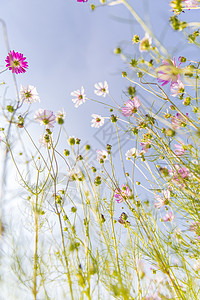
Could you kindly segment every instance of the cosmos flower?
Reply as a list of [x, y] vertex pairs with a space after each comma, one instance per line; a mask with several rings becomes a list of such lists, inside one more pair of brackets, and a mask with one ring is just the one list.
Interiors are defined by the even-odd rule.
[[40, 109], [35, 113], [35, 116], [34, 117], [36, 121], [40, 123], [40, 125], [46, 125], [47, 130], [48, 129], [54, 127], [53, 123], [54, 124], [56, 120], [56, 118], [52, 111], [44, 109]]
[[99, 115], [95, 114], [90, 115], [94, 118], [92, 119], [91, 124], [92, 122], [91, 127], [93, 127], [98, 128], [104, 124], [104, 118]]
[[176, 82], [180, 79], [180, 70], [179, 65], [180, 67], [181, 61], [177, 67], [176, 64], [175, 59], [174, 57], [173, 61], [170, 59], [165, 59], [163, 60], [163, 64], [157, 69], [158, 73], [158, 78], [157, 78], [159, 83], [163, 86], [167, 84], [171, 81], [171, 85], [172, 84]]
[[148, 148], [151, 148], [151, 146], [149, 142], [140, 142], [140, 146], [142, 147], [142, 152], [144, 153], [148, 153], [146, 152], [150, 149]]
[[[182, 127], [186, 126], [187, 119], [179, 113], [178, 113], [174, 116], [172, 116], [171, 121], [173, 129], [179, 129], [182, 125]], [[187, 112], [186, 114], [187, 118], [189, 116]]]
[[120, 203], [125, 200], [126, 200], [127, 198], [128, 200], [131, 195], [131, 191], [128, 186], [124, 185], [123, 184], [120, 190], [119, 188], [115, 190], [114, 199], [115, 197], [116, 202]]
[[62, 111], [58, 111], [56, 114], [56, 120], [58, 124], [62, 125], [64, 122], [64, 121], [66, 114], [63, 108]]
[[20, 88], [20, 95], [21, 101], [23, 101], [25, 103], [30, 103], [30, 104], [34, 102], [40, 102], [40, 99], [36, 89], [37, 88], [31, 85], [28, 85], [26, 88], [21, 85]]
[[94, 85], [96, 89], [94, 92], [96, 95], [106, 97], [107, 94], [109, 94], [108, 84], [107, 81], [104, 81], [104, 83], [101, 82], [97, 83]]
[[138, 154], [137, 149], [135, 148], [131, 148], [131, 149], [127, 151], [125, 155], [126, 155], [126, 159], [129, 160], [132, 158], [135, 158]]
[[176, 97], [180, 94], [183, 94], [184, 92], [184, 85], [182, 81], [181, 80], [177, 80], [177, 82], [173, 82], [170, 87], [171, 95], [171, 96]]
[[28, 68], [28, 63], [24, 60], [27, 58], [23, 56], [23, 54], [16, 52], [14, 50], [9, 52], [7, 58], [6, 56], [5, 62], [7, 63], [6, 66], [10, 70], [12, 70], [12, 73], [18, 74], [19, 73], [25, 73], [27, 68]]
[[182, 1], [185, 6], [185, 7], [189, 8], [198, 7], [198, 1], [196, 0], [182, 0]]
[[168, 190], [163, 190], [163, 197], [156, 195], [155, 199], [156, 199], [157, 202], [155, 202], [155, 207], [159, 209], [159, 208], [163, 207], [163, 206], [168, 204], [170, 199], [170, 191]]
[[121, 110], [122, 110], [122, 114], [127, 117], [129, 117], [135, 113], [136, 113], [138, 108], [140, 107], [141, 103], [137, 96], [132, 99], [130, 99], [126, 102], [125, 103], [125, 107], [122, 107]]
[[175, 144], [175, 149], [176, 147], [175, 153], [178, 155], [176, 156], [181, 156], [185, 153], [184, 144]]
[[179, 184], [180, 179], [188, 179], [190, 174], [189, 170], [185, 167], [181, 167], [178, 165], [174, 165], [174, 169], [172, 170], [171, 168], [169, 171], [169, 175], [172, 175], [174, 178], [175, 182], [178, 182]]
[[165, 216], [164, 215], [163, 220], [164, 222], [173, 221], [175, 217], [172, 211], [168, 212], [167, 212]]
[[85, 102], [86, 96], [84, 93], [84, 89], [85, 88], [81, 87], [81, 90], [79, 90], [72, 92], [71, 93], [72, 97], [73, 96], [77, 98], [72, 99], [73, 103], [75, 103], [75, 106], [76, 108]]
[[152, 43], [152, 39], [147, 32], [144, 37], [140, 42], [139, 48], [140, 52], [148, 51], [150, 48]]
[[108, 152], [105, 150], [97, 150], [97, 160], [100, 164], [102, 161], [102, 163], [106, 160], [108, 160]]

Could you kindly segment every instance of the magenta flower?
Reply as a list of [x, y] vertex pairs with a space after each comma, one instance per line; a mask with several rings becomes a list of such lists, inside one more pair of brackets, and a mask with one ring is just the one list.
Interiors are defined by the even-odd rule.
[[77, 0], [77, 2], [87, 2], [89, 0]]
[[39, 109], [35, 114], [34, 118], [35, 118], [36, 121], [40, 123], [40, 125], [46, 125], [47, 130], [48, 129], [54, 127], [54, 125], [53, 125], [56, 121], [56, 117], [53, 113], [52, 111], [47, 110], [43, 109]]
[[135, 113], [136, 113], [138, 108], [140, 107], [141, 103], [137, 96], [135, 97], [133, 98], [135, 99], [130, 99], [126, 102], [125, 103], [125, 107], [122, 107], [122, 114], [127, 117], [129, 117], [133, 115]]
[[[183, 127], [186, 126], [187, 119], [184, 117], [179, 113], [177, 113], [174, 117], [173, 115], [171, 119], [172, 125], [172, 127], [175, 129], [179, 129], [182, 125]], [[189, 116], [187, 112], [186, 114], [187, 118]]]
[[115, 200], [119, 203], [123, 202], [125, 200], [129, 199], [129, 198], [131, 195], [131, 191], [128, 186], [122, 185], [121, 189], [119, 189], [119, 188], [115, 190], [115, 192], [114, 196]]
[[157, 79], [159, 83], [163, 83], [161, 85], [163, 86], [167, 84], [171, 81], [171, 85], [172, 84], [178, 81], [180, 77], [180, 70], [179, 65], [180, 67], [181, 61], [178, 66], [177, 68], [176, 64], [175, 59], [174, 57], [173, 62], [171, 59], [167, 59], [163, 60], [163, 64], [157, 69], [158, 71], [158, 77]]
[[6, 56], [5, 62], [7, 63], [6, 66], [10, 70], [12, 70], [12, 73], [17, 73], [15, 74], [21, 73], [25, 73], [27, 68], [28, 68], [28, 63], [24, 60], [27, 58], [23, 56], [23, 54], [14, 51], [14, 50], [9, 52], [7, 58]]
[[177, 155], [178, 156], [182, 156], [183, 155], [185, 151], [184, 146], [184, 144], [175, 144], [175, 148], [176, 148], [175, 152]]
[[164, 215], [163, 220], [164, 222], [173, 221], [175, 217], [173, 213], [174, 212], [167, 212], [165, 216]]
[[169, 175], [172, 175], [174, 178], [175, 182], [178, 182], [179, 184], [180, 179], [186, 179], [186, 180], [188, 179], [190, 174], [188, 169], [185, 167], [181, 167], [178, 165], [174, 165], [174, 168], [175, 170], [170, 169], [169, 171]]
[[184, 92], [184, 85], [182, 81], [181, 80], [177, 80], [177, 82], [173, 82], [170, 87], [171, 95], [171, 96], [176, 97], [180, 94], [183, 94]]

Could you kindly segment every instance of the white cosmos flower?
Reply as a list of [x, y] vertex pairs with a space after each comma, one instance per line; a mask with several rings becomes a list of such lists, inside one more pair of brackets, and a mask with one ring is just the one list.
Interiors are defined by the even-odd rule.
[[132, 158], [135, 158], [138, 154], [138, 152], [136, 148], [132, 148], [128, 150], [125, 155], [126, 155], [126, 159], [129, 160]]
[[24, 101], [22, 102], [27, 103], [40, 102], [40, 99], [36, 89], [37, 88], [31, 85], [27, 85], [27, 87], [26, 88], [21, 85], [20, 88], [20, 95], [21, 101]]
[[102, 159], [104, 161], [108, 159], [108, 152], [105, 150], [97, 150], [97, 160], [99, 163]]
[[85, 102], [86, 96], [84, 93], [84, 89], [82, 85], [81, 90], [76, 90], [78, 91], [70, 92], [72, 93], [70, 94], [76, 98], [72, 99], [73, 103], [75, 103], [75, 106], [76, 108]]
[[93, 127], [98, 128], [104, 124], [104, 118], [99, 115], [95, 114], [93, 114], [91, 115], [93, 119], [92, 118], [91, 124], [92, 122], [91, 127]]
[[106, 97], [107, 94], [109, 94], [108, 85], [107, 81], [104, 81], [104, 83], [101, 82], [97, 83], [94, 85], [96, 89], [94, 92], [96, 95]]

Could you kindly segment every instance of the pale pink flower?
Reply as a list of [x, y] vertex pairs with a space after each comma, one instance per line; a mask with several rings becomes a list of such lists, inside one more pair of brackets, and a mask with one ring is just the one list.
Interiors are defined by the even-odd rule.
[[147, 152], [151, 146], [149, 142], [140, 142], [140, 146], [142, 146], [142, 153], [147, 153]]
[[104, 83], [101, 82], [97, 83], [94, 85], [96, 89], [94, 92], [96, 95], [106, 97], [107, 94], [109, 94], [108, 84], [107, 81], [104, 81]]
[[100, 163], [105, 161], [108, 160], [108, 152], [105, 150], [99, 150], [95, 151], [97, 152], [97, 161]]
[[138, 152], [136, 148], [131, 148], [131, 149], [127, 151], [125, 155], [127, 160], [131, 160], [129, 159], [134, 158], [138, 155]]
[[49, 135], [47, 134], [43, 134], [42, 136], [41, 134], [39, 141], [42, 146], [46, 148], [46, 147], [50, 147], [51, 139]]
[[171, 95], [171, 96], [176, 97], [180, 94], [183, 94], [184, 92], [184, 85], [182, 81], [181, 80], [177, 80], [177, 82], [173, 82], [170, 87]]
[[40, 123], [40, 125], [46, 125], [46, 129], [47, 127], [48, 129], [54, 127], [53, 123], [54, 124], [56, 120], [56, 118], [52, 111], [44, 109], [39, 109], [35, 114], [34, 118], [35, 118], [36, 121]]
[[23, 56], [23, 54], [16, 52], [14, 50], [9, 52], [7, 58], [6, 56], [5, 62], [7, 63], [6, 66], [10, 70], [12, 70], [12, 73], [18, 74], [19, 73], [25, 73], [27, 68], [28, 68], [28, 63], [24, 60], [27, 58]]
[[185, 153], [184, 144], [175, 144], [175, 149], [176, 147], [175, 153], [178, 155], [176, 156], [181, 156]]
[[198, 1], [196, 0], [182, 0], [182, 1], [185, 6], [185, 7], [189, 8], [198, 7]]
[[170, 200], [170, 191], [168, 190], [163, 190], [163, 197], [156, 195], [155, 198], [157, 202], [155, 202], [155, 207], [159, 209], [159, 208], [163, 207], [163, 206], [168, 204]]
[[162, 83], [161, 85], [163, 86], [167, 84], [171, 81], [172, 84], [178, 81], [180, 77], [180, 70], [179, 65], [180, 67], [181, 61], [177, 67], [176, 64], [175, 59], [174, 57], [173, 61], [170, 59], [165, 59], [163, 60], [163, 64], [157, 69], [158, 73], [158, 82]]
[[184, 179], [186, 180], [188, 179], [190, 174], [188, 169], [185, 167], [181, 167], [178, 165], [174, 165], [174, 169], [172, 170], [171, 168], [169, 171], [169, 175], [172, 175], [174, 180], [175, 180], [175, 182], [179, 183], [180, 181], [180, 179]]
[[164, 222], [173, 221], [175, 217], [172, 211], [168, 212], [167, 212], [165, 216], [164, 215], [163, 220]]
[[73, 96], [77, 98], [72, 99], [72, 102], [76, 104], [75, 105], [76, 108], [85, 102], [86, 96], [84, 93], [84, 88], [82, 87], [81, 86], [81, 90], [79, 90], [71, 92], [72, 97]]
[[37, 88], [31, 85], [28, 85], [26, 88], [21, 85], [20, 88], [20, 95], [21, 101], [23, 101], [25, 103], [30, 103], [30, 104], [34, 102], [40, 102], [40, 99], [36, 89]]
[[152, 43], [152, 39], [147, 32], [144, 37], [140, 42], [139, 48], [140, 52], [148, 51], [150, 48]]
[[104, 124], [104, 118], [99, 115], [95, 114], [90, 115], [94, 118], [92, 119], [91, 124], [92, 122], [91, 127], [93, 127], [98, 128]]
[[[178, 129], [182, 126], [184, 127], [186, 125], [187, 121], [187, 119], [179, 113], [178, 113], [174, 116], [172, 116], [171, 121], [173, 129]], [[187, 112], [186, 115], [187, 118], [189, 116]]]
[[122, 109], [122, 114], [127, 117], [129, 117], [135, 113], [136, 113], [141, 104], [141, 103], [137, 96], [132, 99], [130, 99], [126, 102], [125, 103], [125, 107], [120, 108]]
[[120, 203], [125, 200], [129, 199], [129, 198], [131, 195], [131, 191], [128, 186], [124, 185], [123, 184], [120, 190], [119, 188], [115, 190], [115, 192], [114, 197], [117, 202]]

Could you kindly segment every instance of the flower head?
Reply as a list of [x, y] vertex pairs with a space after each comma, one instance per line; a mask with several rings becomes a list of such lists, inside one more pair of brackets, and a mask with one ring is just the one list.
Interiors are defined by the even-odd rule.
[[91, 127], [93, 127], [98, 128], [104, 124], [104, 118], [99, 115], [95, 114], [90, 115], [94, 118], [92, 119], [91, 124], [92, 122]]
[[184, 85], [182, 81], [181, 80], [177, 80], [177, 82], [173, 82], [170, 87], [171, 95], [171, 96], [176, 97], [180, 94], [183, 94], [184, 92]]
[[[171, 118], [171, 121], [173, 129], [179, 129], [181, 126], [184, 127], [186, 126], [187, 119], [179, 113], [176, 114], [176, 115]], [[187, 118], [189, 116], [187, 112], [186, 115]]]
[[198, 1], [196, 0], [182, 0], [182, 1], [185, 6], [185, 7], [190, 8], [198, 7]]
[[148, 148], [151, 148], [151, 146], [149, 142], [140, 142], [140, 146], [142, 146], [142, 152], [144, 153], [148, 153], [146, 152], [150, 149]]
[[129, 218], [128, 217], [127, 215], [124, 211], [120, 216], [118, 220], [119, 223], [123, 225], [130, 225], [130, 223], [127, 219]]
[[20, 90], [20, 95], [21, 101], [23, 101], [25, 103], [30, 103], [30, 104], [34, 102], [40, 102], [40, 99], [36, 89], [37, 88], [31, 85], [28, 85], [26, 88], [21, 85]]
[[126, 103], [125, 101], [125, 107], [122, 107], [122, 114], [127, 117], [129, 117], [133, 115], [135, 113], [136, 113], [138, 108], [140, 107], [141, 103], [137, 96], [136, 95], [133, 99], [129, 99]]
[[104, 81], [104, 83], [101, 82], [97, 83], [94, 85], [96, 89], [94, 92], [96, 95], [106, 97], [107, 94], [109, 94], [108, 84], [107, 81]]
[[131, 191], [128, 186], [122, 185], [121, 189], [119, 189], [119, 188], [115, 190], [115, 192], [114, 197], [117, 202], [120, 203], [125, 200], [130, 198], [131, 194]]
[[181, 156], [185, 153], [184, 144], [175, 144], [175, 149], [176, 147], [175, 153], [178, 155], [176, 156]]
[[97, 150], [97, 161], [100, 163], [104, 163], [105, 160], [108, 160], [108, 152], [105, 150]]
[[140, 42], [139, 48], [140, 52], [148, 51], [150, 48], [152, 43], [152, 39], [147, 32], [144, 37]]
[[35, 118], [36, 121], [40, 123], [40, 125], [46, 125], [46, 129], [47, 127], [48, 129], [54, 127], [53, 123], [54, 124], [56, 120], [56, 118], [52, 111], [44, 109], [39, 109], [35, 114], [34, 118]]
[[156, 195], [155, 199], [156, 199], [157, 202], [155, 202], [155, 207], [159, 209], [159, 208], [163, 207], [163, 206], [168, 204], [170, 199], [170, 191], [168, 190], [163, 190], [163, 197]]
[[84, 89], [85, 88], [81, 87], [81, 90], [79, 90], [72, 92], [71, 93], [72, 97], [73, 96], [77, 98], [72, 99], [73, 103], [75, 103], [75, 106], [76, 108], [85, 102], [86, 96], [84, 93]]
[[10, 70], [12, 70], [12, 73], [18, 74], [19, 73], [25, 73], [27, 68], [28, 68], [28, 63], [24, 60], [27, 58], [23, 56], [23, 54], [16, 52], [14, 50], [9, 52], [7, 58], [6, 56], [5, 62], [7, 63], [6, 66]]
[[163, 64], [157, 69], [158, 71], [158, 82], [162, 83], [161, 85], [163, 86], [167, 84], [171, 81], [171, 85], [172, 84], [178, 81], [180, 77], [180, 70], [179, 65], [180, 67], [181, 61], [178, 66], [177, 68], [176, 64], [175, 59], [174, 57], [173, 62], [171, 59], [167, 59], [163, 60]]
[[175, 217], [172, 211], [168, 212], [167, 212], [165, 216], [164, 215], [163, 220], [164, 222], [173, 221]]
[[58, 124], [62, 125], [64, 122], [64, 121], [66, 114], [63, 108], [62, 111], [58, 111], [56, 114], [56, 120]]
[[131, 149], [127, 151], [125, 155], [126, 155], [126, 159], [129, 160], [132, 158], [135, 158], [138, 154], [137, 149], [135, 148], [131, 148]]

